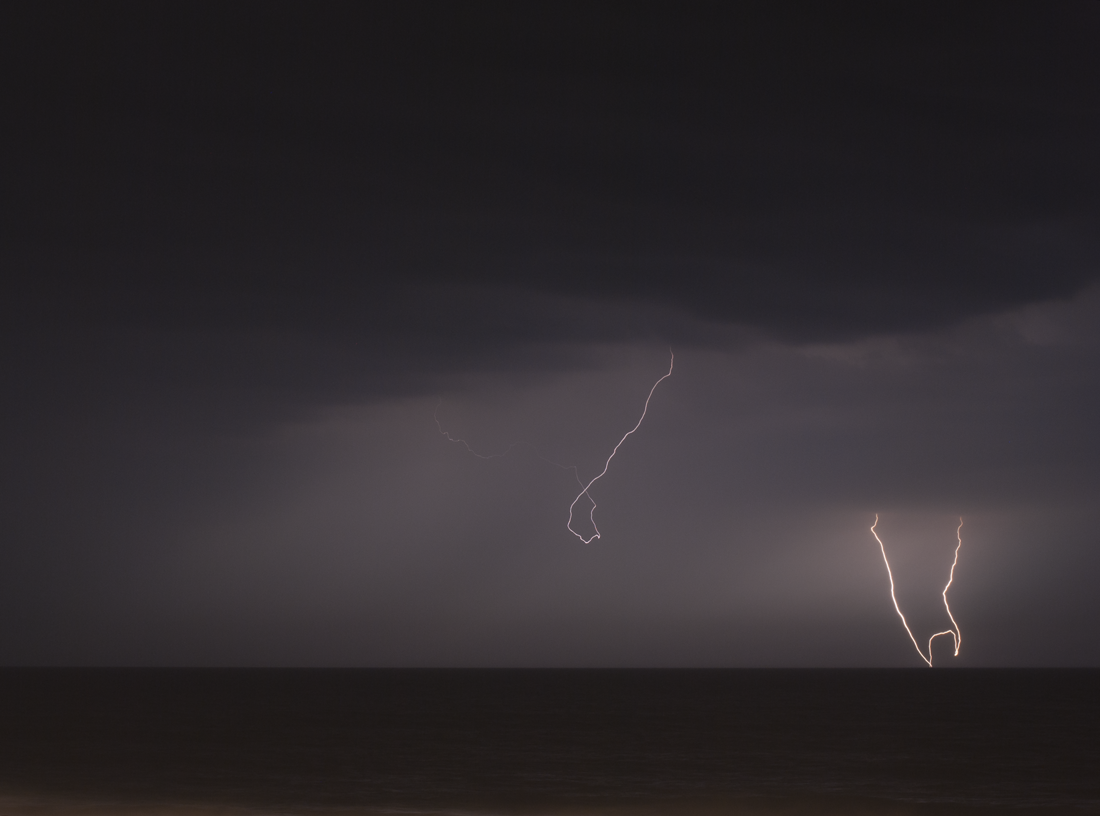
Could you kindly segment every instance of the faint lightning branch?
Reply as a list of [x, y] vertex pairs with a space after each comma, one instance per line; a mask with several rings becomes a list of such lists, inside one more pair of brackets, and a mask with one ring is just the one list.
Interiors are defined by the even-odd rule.
[[[669, 371], [654, 383], [646, 399], [642, 414], [635, 426], [622, 437], [609, 456], [602, 471], [583, 487], [581, 491], [573, 501], [569, 509], [569, 519], [567, 523], [567, 529], [586, 545], [601, 537], [594, 519], [596, 504], [589, 493], [589, 490], [595, 482], [604, 476], [607, 472], [611, 461], [627, 438], [639, 429], [645, 417], [649, 403], [658, 385], [672, 375], [674, 363], [674, 355], [670, 348], [670, 366]], [[581, 497], [587, 495], [591, 504], [589, 518], [595, 531], [591, 537], [587, 538], [572, 528], [573, 514], [574, 507]]]
[[883, 543], [876, 530], [880, 517], [876, 514], [875, 522], [870, 528], [872, 533], [879, 545], [887, 570], [890, 583], [890, 592], [894, 607], [915, 648], [923, 661], [932, 668], [932, 644], [935, 638], [944, 635], [951, 635], [954, 643], [954, 655], [958, 656], [961, 645], [961, 632], [951, 612], [947, 599], [947, 593], [953, 581], [954, 570], [957, 565], [959, 551], [961, 547], [961, 530], [963, 523], [961, 517], [957, 533], [957, 543], [948, 581], [942, 593], [945, 608], [954, 628], [933, 634], [928, 640], [928, 657], [922, 652], [896, 600], [894, 581]]
[[[441, 435], [451, 442], [462, 445], [470, 453], [480, 459], [487, 460], [504, 457], [517, 447], [521, 446], [530, 448], [540, 460], [560, 469], [572, 472], [578, 485], [584, 487], [576, 465], [564, 465], [543, 456], [535, 445], [524, 441], [514, 442], [508, 445], [507, 449], [500, 453], [486, 455], [479, 453], [472, 448], [466, 440], [452, 436], [443, 428], [438, 416], [439, 403], [437, 403], [434, 418]], [[587, 494], [586, 489], [581, 495]], [[590, 495], [588, 500], [592, 501]]]
[[472, 448], [466, 440], [453, 437], [448, 432], [444, 430], [438, 417], [439, 402], [437, 404], [434, 415], [435, 421], [440, 434], [453, 443], [460, 444], [465, 447], [468, 452], [481, 459], [486, 460], [503, 457], [520, 443], [511, 443], [503, 453], [487, 455], [480, 454]]

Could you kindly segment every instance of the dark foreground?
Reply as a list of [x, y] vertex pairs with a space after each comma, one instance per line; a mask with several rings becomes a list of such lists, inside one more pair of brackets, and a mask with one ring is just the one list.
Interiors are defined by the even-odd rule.
[[233, 670], [50, 670], [0, 669], [0, 813], [382, 812], [557, 813], [1100, 813], [1100, 670], [670, 671]]

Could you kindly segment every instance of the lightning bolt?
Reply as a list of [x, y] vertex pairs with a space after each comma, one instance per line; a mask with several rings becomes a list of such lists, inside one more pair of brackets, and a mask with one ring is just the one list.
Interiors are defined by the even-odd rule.
[[[605, 463], [603, 470], [586, 485], [572, 502], [569, 509], [569, 519], [567, 523], [567, 529], [583, 543], [588, 544], [601, 537], [594, 519], [594, 512], [597, 505], [588, 492], [592, 485], [606, 474], [611, 461], [627, 438], [639, 429], [645, 417], [649, 403], [658, 385], [672, 375], [674, 364], [674, 355], [670, 348], [670, 367], [667, 373], [657, 380], [652, 387], [646, 399], [642, 414], [635, 426], [625, 434], [612, 451]], [[573, 516], [573, 510], [577, 502], [586, 494], [592, 505], [589, 512], [590, 521], [595, 531], [593, 535], [587, 539], [572, 528]]]
[[[588, 544], [601, 537], [594, 519], [596, 504], [589, 492], [592, 485], [606, 474], [611, 461], [627, 438], [639, 429], [646, 415], [651, 398], [658, 385], [673, 373], [674, 355], [670, 348], [670, 370], [654, 383], [646, 399], [641, 416], [635, 426], [622, 437], [607, 459], [602, 471], [585, 485], [580, 478], [576, 465], [564, 465], [544, 457], [533, 444], [522, 442], [511, 443], [506, 450], [500, 453], [484, 455], [474, 450], [465, 439], [453, 437], [444, 430], [438, 416], [438, 403], [434, 416], [440, 434], [453, 443], [462, 445], [468, 452], [481, 459], [486, 460], [498, 458], [505, 456], [518, 446], [530, 447], [539, 459], [561, 469], [572, 471], [581, 490], [570, 505], [567, 529], [583, 543]], [[595, 532], [592, 536], [586, 539], [583, 535], [572, 528], [575, 507], [582, 497], [587, 497], [590, 504], [589, 517]]]
[[951, 612], [947, 599], [947, 593], [953, 581], [954, 570], [957, 565], [958, 557], [962, 542], [961, 539], [961, 529], [963, 525], [963, 520], [960, 516], [960, 523], [957, 529], [957, 544], [954, 554], [954, 558], [949, 575], [949, 579], [942, 593], [945, 609], [954, 629], [953, 631], [941, 632], [932, 636], [929, 641], [929, 654], [931, 657], [931, 644], [933, 639], [938, 636], [944, 634], [951, 634], [954, 642], [954, 656], [958, 656], [961, 645], [961, 633], [957, 624]]
[[957, 541], [948, 581], [942, 593], [945, 608], [954, 628], [933, 634], [928, 640], [928, 657], [923, 653], [910, 628], [896, 600], [894, 581], [883, 543], [875, 529], [879, 521], [879, 517], [876, 513], [875, 523], [870, 528], [873, 535], [879, 544], [889, 577], [891, 598], [896, 611], [914, 646], [921, 658], [928, 666], [932, 668], [932, 644], [935, 638], [944, 635], [951, 635], [954, 643], [954, 656], [958, 656], [961, 645], [961, 633], [948, 604], [947, 593], [953, 581], [954, 570], [957, 565], [958, 557], [961, 546], [961, 529], [964, 523], [961, 517], [957, 533]]

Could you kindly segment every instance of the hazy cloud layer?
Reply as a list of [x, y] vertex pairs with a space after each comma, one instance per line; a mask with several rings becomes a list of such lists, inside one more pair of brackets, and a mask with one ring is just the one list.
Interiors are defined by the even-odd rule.
[[[649, 344], [574, 349], [589, 365], [532, 378], [529, 373], [476, 375], [434, 396], [347, 402], [272, 424], [265, 433], [186, 433], [169, 414], [85, 417], [85, 427], [53, 441], [84, 468], [51, 466], [46, 445], [26, 460], [38, 478], [8, 484], [10, 530], [35, 546], [8, 552], [4, 569], [4, 643], [11, 662], [65, 661], [412, 665], [913, 665], [917, 659], [891, 607], [885, 570], [868, 528], [875, 512], [893, 557], [900, 600], [916, 630], [930, 634], [944, 625], [940, 594], [949, 567], [958, 515], [965, 516], [964, 543], [950, 599], [966, 640], [958, 665], [1095, 664], [1095, 629], [1100, 613], [1090, 588], [1097, 565], [1097, 381], [1100, 304], [1094, 290], [1072, 302], [1034, 306], [937, 332], [827, 345], [756, 342], [730, 350], [680, 350], [673, 376], [659, 387], [646, 420], [593, 490], [602, 539], [585, 547], [565, 530], [566, 511], [577, 490], [573, 477], [520, 446], [503, 458], [482, 461], [440, 436], [432, 416], [483, 453], [499, 453], [518, 440], [591, 479], [620, 435], [633, 425], [651, 383], [667, 369], [667, 349]], [[47, 475], [56, 480], [46, 503], [39, 502]]]

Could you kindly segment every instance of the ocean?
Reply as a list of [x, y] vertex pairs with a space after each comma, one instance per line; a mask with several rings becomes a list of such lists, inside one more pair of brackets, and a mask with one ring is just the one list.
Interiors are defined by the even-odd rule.
[[0, 669], [0, 816], [24, 814], [477, 814], [875, 814], [1100, 813], [1100, 670], [417, 670], [297, 669]]

